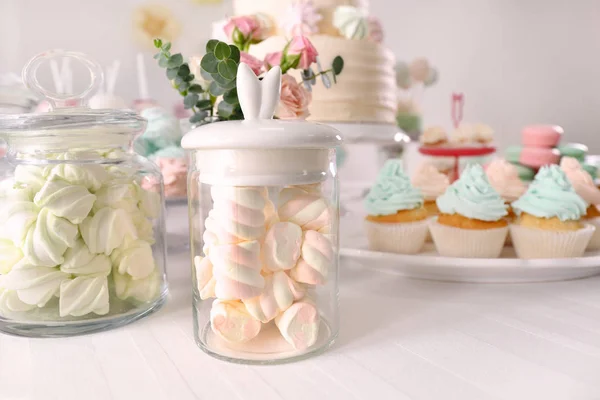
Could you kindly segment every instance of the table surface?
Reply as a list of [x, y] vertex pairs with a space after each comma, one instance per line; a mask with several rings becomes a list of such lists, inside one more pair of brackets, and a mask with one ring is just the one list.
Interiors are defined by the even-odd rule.
[[[438, 400], [545, 399], [600, 399], [600, 277], [576, 281], [542, 284], [498, 285], [459, 284], [411, 280], [365, 268], [351, 261], [342, 263], [340, 276], [341, 329], [339, 338], [333, 348], [321, 356], [292, 364], [276, 366], [242, 366], [219, 361], [203, 353], [193, 341], [189, 255], [185, 250], [169, 256], [168, 274], [171, 293], [168, 303], [158, 312], [129, 326], [102, 333], [63, 339], [26, 339], [0, 334], [0, 400], [102, 400], [275, 399], [433, 399]], [[170, 240], [181, 242], [185, 208], [169, 209]]]

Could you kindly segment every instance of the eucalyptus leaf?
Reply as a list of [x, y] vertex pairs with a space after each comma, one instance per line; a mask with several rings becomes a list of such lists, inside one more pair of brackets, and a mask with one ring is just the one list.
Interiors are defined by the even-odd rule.
[[229, 57], [229, 58], [237, 63], [241, 62], [240, 61], [240, 51], [238, 47], [234, 45], [229, 45], [229, 46], [231, 50], [231, 54]]
[[212, 104], [210, 100], [206, 99], [201, 100], [197, 101], [196, 106], [198, 109], [203, 110], [209, 109], [212, 108]]
[[200, 111], [202, 112], [199, 112], [190, 117], [189, 121], [193, 124], [196, 123], [198, 123], [204, 120], [208, 115], [209, 114], [204, 111]]
[[206, 45], [206, 53], [213, 53], [216, 47], [219, 42], [220, 41], [216, 39], [212, 39], [208, 41]]
[[152, 57], [157, 60], [161, 57], [162, 53], [160, 52], [158, 53], [157, 53]]
[[170, 51], [171, 47], [171, 43], [169, 42], [166, 43], [161, 46], [162, 51], [166, 52]]
[[183, 78], [187, 82], [191, 82], [195, 79], [195, 75], [191, 74], [190, 74]]
[[173, 79], [173, 83], [178, 87], [184, 82], [183, 78], [178, 76], [177, 76]]
[[178, 69], [176, 68], [168, 68], [166, 71], [167, 78], [170, 80], [172, 80], [176, 78], [177, 76]]
[[213, 81], [212, 75], [210, 72], [203, 70], [205, 69], [200, 68], [200, 73], [201, 77], [204, 81], [209, 82]]
[[235, 106], [224, 101], [223, 101], [219, 103], [218, 108], [218, 115], [221, 117], [225, 118], [229, 118], [233, 115], [235, 107]]
[[161, 56], [158, 61], [159, 66], [163, 68], [167, 68], [169, 59], [163, 54], [161, 54]]
[[209, 92], [212, 96], [217, 97], [218, 97], [224, 94], [226, 90], [226, 89], [221, 88], [216, 82], [212, 82], [209, 88]]
[[218, 64], [218, 71], [219, 75], [227, 80], [231, 80], [235, 79], [237, 73], [238, 65], [236, 62], [230, 59], [228, 59], [223, 61]]
[[236, 87], [236, 79], [230, 80], [224, 79], [221, 75], [217, 73], [218, 74], [212, 74], [212, 80], [217, 83], [220, 87], [226, 90], [232, 89], [232, 88]]
[[219, 42], [216, 46], [214, 50], [214, 54], [216, 58], [220, 60], [224, 60], [228, 58], [231, 54], [231, 50], [228, 44], [227, 44], [223, 42]]
[[344, 62], [342, 57], [340, 56], [336, 56], [333, 61], [332, 66], [335, 75], [340, 75], [343, 70], [344, 66]]
[[201, 85], [197, 84], [193, 84], [189, 87], [188, 91], [192, 93], [203, 93], [204, 91], [203, 87]]
[[168, 67], [171, 68], [175, 68], [181, 66], [183, 63], [184, 62], [183, 57], [180, 53], [178, 53], [171, 56], [168, 61]]
[[154, 46], [159, 49], [161, 48], [163, 44], [161, 39], [157, 38], [153, 40]]
[[183, 78], [184, 78], [190, 74], [190, 69], [188, 65], [187, 64], [184, 64], [180, 65], [178, 70], [177, 75]]
[[182, 91], [187, 91], [191, 85], [187, 82], [184, 81], [178, 85], [178, 90], [179, 88], [180, 92]]
[[213, 53], [208, 53], [202, 58], [201, 63], [201, 68], [206, 71], [212, 74], [213, 74], [218, 72], [217, 67], [219, 61], [215, 56]]
[[238, 89], [234, 88], [232, 89], [227, 91], [223, 96], [223, 100], [230, 104], [235, 105], [239, 104], [238, 93], [237, 95], [237, 90]]
[[184, 99], [184, 105], [186, 109], [190, 109], [190, 108], [194, 107], [199, 100], [199, 98], [198, 94], [192, 93], [193, 94], [188, 94]]

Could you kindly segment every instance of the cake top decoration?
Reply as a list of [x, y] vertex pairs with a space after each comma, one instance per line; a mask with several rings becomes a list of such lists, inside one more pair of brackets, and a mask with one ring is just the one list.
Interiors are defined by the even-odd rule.
[[525, 183], [521, 181], [516, 167], [505, 160], [501, 159], [493, 160], [487, 167], [486, 172], [489, 181], [492, 186], [503, 198], [507, 202], [513, 202], [523, 195], [527, 189]]
[[319, 32], [318, 28], [318, 24], [323, 18], [321, 14], [319, 13], [312, 0], [301, 0], [290, 4], [283, 18], [282, 17], [281, 27], [287, 35], [291, 36], [315, 34]]
[[348, 39], [357, 40], [362, 40], [368, 38], [369, 34], [369, 25], [368, 16], [365, 11], [356, 7], [348, 6], [340, 6], [334, 11], [333, 20], [333, 24], [339, 31], [342, 36]]
[[597, 205], [600, 204], [600, 189], [597, 188], [590, 174], [584, 170], [581, 164], [577, 159], [570, 157], [563, 157], [561, 160], [560, 166], [577, 193], [580, 196], [589, 204]]

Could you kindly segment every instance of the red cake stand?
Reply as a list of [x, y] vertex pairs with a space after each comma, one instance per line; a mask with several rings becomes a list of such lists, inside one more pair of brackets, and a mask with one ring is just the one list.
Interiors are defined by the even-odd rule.
[[435, 157], [452, 157], [455, 159], [454, 164], [454, 171], [453, 177], [455, 181], [459, 176], [459, 157], [478, 157], [492, 154], [496, 151], [496, 147], [445, 147], [425, 146], [419, 147], [419, 152], [424, 155]]

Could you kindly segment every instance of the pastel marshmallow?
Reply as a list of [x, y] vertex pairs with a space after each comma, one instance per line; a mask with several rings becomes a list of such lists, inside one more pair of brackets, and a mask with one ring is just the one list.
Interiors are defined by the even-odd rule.
[[284, 271], [280, 271], [265, 277], [265, 288], [263, 292], [260, 296], [243, 301], [249, 313], [255, 318], [264, 323], [271, 321], [281, 312], [290, 307], [294, 301], [301, 299], [304, 295], [305, 291], [304, 287], [295, 282]]
[[248, 299], [260, 295], [264, 287], [264, 279], [261, 273], [262, 264], [260, 259], [261, 247], [260, 242], [256, 241], [249, 241], [236, 244], [216, 245], [210, 248], [209, 258], [213, 266], [213, 273], [216, 279], [216, 284], [215, 291], [217, 298], [227, 300]]
[[208, 257], [203, 257], [197, 256], [194, 258], [194, 262], [196, 273], [196, 281], [200, 298], [203, 300], [214, 297], [216, 297], [215, 291], [216, 285], [216, 280], [213, 274], [213, 266]]
[[316, 307], [312, 302], [306, 300], [302, 300], [295, 303], [275, 318], [275, 323], [284, 339], [293, 346], [296, 350], [304, 350], [310, 347], [316, 343], [318, 337], [320, 320], [318, 311]]
[[289, 270], [295, 266], [300, 256], [303, 233], [301, 227], [291, 222], [280, 222], [274, 224], [267, 232], [264, 240], [263, 253], [263, 257], [266, 269], [272, 272], [282, 270]]
[[327, 236], [315, 231], [305, 231], [301, 252], [301, 257], [295, 267], [290, 270], [290, 277], [298, 282], [314, 285], [321, 285], [325, 283], [329, 270], [333, 267], [335, 260], [333, 245]]
[[248, 312], [244, 304], [238, 301], [225, 301], [217, 299], [213, 302], [210, 314], [211, 327], [214, 333], [226, 341], [232, 343], [244, 343], [256, 337], [259, 333], [262, 326], [261, 322], [253, 318]]
[[526, 147], [538, 147], [553, 148], [559, 143], [564, 131], [562, 127], [555, 125], [531, 125], [523, 128], [522, 133], [522, 144]]
[[549, 148], [537, 147], [524, 147], [520, 155], [519, 162], [524, 165], [536, 169], [540, 168], [543, 166], [553, 164], [558, 164], [560, 158], [560, 154], [558, 150]]
[[311, 230], [320, 231], [324, 233], [329, 233], [331, 229], [332, 219], [332, 209], [326, 199], [317, 194], [307, 192], [299, 188], [293, 187], [284, 189], [280, 192], [278, 213], [281, 221], [291, 222], [301, 226], [303, 230]]

